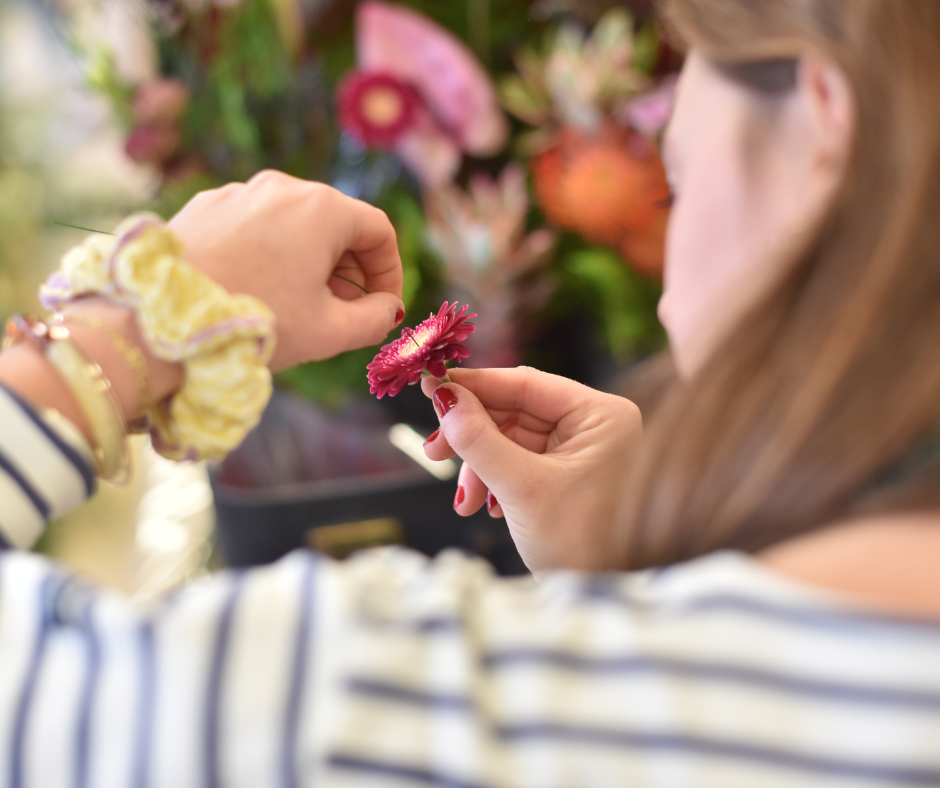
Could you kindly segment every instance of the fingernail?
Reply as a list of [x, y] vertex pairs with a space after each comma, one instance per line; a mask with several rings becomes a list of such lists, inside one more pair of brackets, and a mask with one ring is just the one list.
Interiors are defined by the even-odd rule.
[[433, 393], [433, 402], [439, 418], [443, 418], [457, 403], [457, 397], [452, 389], [445, 387], [440, 387]]
[[498, 501], [489, 489], [487, 492], [486, 501], [487, 511], [491, 512], [494, 507], [498, 505]]
[[465, 498], [465, 490], [463, 485], [458, 485], [454, 501], [454, 508], [456, 508], [464, 502]]
[[403, 320], [405, 316], [405, 312], [403, 308], [399, 308], [396, 313], [395, 318], [395, 326], [399, 325]]
[[427, 446], [439, 437], [440, 433], [440, 429], [436, 429], [425, 441], [423, 446]]

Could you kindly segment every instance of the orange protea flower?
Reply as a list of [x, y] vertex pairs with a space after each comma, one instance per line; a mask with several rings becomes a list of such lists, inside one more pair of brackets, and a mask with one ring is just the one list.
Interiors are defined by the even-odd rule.
[[665, 246], [665, 240], [668, 217], [668, 210], [662, 209], [658, 211], [658, 216], [643, 232], [632, 232], [626, 235], [619, 248], [620, 255], [628, 261], [634, 269], [643, 274], [652, 277], [658, 277], [662, 275]]
[[477, 314], [466, 314], [470, 307], [464, 305], [458, 312], [456, 303], [450, 304], [445, 301], [437, 314], [433, 314], [412, 330], [404, 329], [400, 338], [384, 346], [367, 368], [370, 391], [380, 399], [386, 395], [395, 396], [407, 385], [414, 385], [424, 376], [428, 375], [444, 380], [447, 375], [446, 363], [467, 358], [471, 352], [461, 343], [475, 330], [475, 326], [468, 321]]
[[[662, 162], [655, 148], [644, 136], [608, 123], [595, 134], [568, 127], [559, 134], [557, 144], [532, 158], [532, 171], [536, 197], [547, 218], [554, 224], [578, 233], [589, 241], [622, 249], [630, 247], [629, 236], [654, 237], [660, 234], [666, 214], [669, 191]], [[646, 243], [643, 261], [630, 259], [645, 273], [655, 275], [661, 272], [662, 259], [656, 260], [648, 253], [652, 246]]]

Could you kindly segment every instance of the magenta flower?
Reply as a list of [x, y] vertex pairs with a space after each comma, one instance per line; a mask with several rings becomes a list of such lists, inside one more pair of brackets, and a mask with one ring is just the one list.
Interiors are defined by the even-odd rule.
[[353, 134], [367, 147], [392, 148], [403, 135], [414, 128], [421, 100], [413, 87], [388, 73], [355, 71], [347, 75], [338, 87], [337, 100], [341, 127]]
[[380, 399], [386, 395], [395, 396], [407, 385], [413, 385], [426, 375], [446, 380], [447, 372], [446, 362], [463, 360], [471, 354], [462, 343], [475, 330], [475, 326], [468, 321], [477, 314], [466, 314], [470, 306], [464, 306], [457, 310], [457, 303], [450, 304], [445, 301], [437, 314], [431, 314], [429, 318], [411, 330], [404, 328], [400, 338], [384, 346], [367, 368], [370, 391]]
[[[368, 146], [391, 148], [423, 184], [438, 185], [449, 182], [458, 170], [464, 152], [477, 157], [491, 157], [505, 146], [509, 127], [488, 74], [469, 48], [451, 33], [415, 10], [379, 0], [366, 0], [358, 5], [356, 16], [357, 70], [344, 81], [338, 97], [341, 126]], [[388, 144], [386, 135], [375, 133], [388, 124], [395, 130], [395, 140]], [[404, 99], [408, 91], [417, 99], [414, 105]], [[380, 79], [386, 91], [379, 93]]]

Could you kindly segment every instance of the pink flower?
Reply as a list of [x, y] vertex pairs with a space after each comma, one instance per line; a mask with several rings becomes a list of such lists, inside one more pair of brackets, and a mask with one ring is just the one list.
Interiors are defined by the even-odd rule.
[[159, 78], [144, 83], [137, 88], [133, 99], [132, 114], [137, 125], [173, 125], [180, 119], [189, 101], [189, 91], [185, 84], [179, 80], [168, 78]]
[[143, 84], [137, 88], [132, 105], [133, 127], [125, 143], [125, 152], [136, 163], [161, 165], [172, 157], [178, 149], [181, 138], [179, 123], [189, 100], [189, 91], [183, 83], [176, 79], [159, 78]]
[[337, 97], [341, 126], [368, 147], [391, 148], [409, 131], [415, 127], [417, 110], [421, 100], [414, 88], [387, 73], [355, 71], [346, 76], [338, 88]]
[[125, 141], [125, 152], [130, 159], [139, 164], [151, 164], [160, 165], [171, 158], [178, 148], [181, 137], [179, 130], [172, 126], [154, 125], [156, 126], [141, 126], [134, 129]]
[[[424, 184], [439, 185], [448, 182], [458, 170], [463, 151], [480, 158], [490, 156], [502, 149], [508, 137], [508, 124], [489, 76], [471, 51], [451, 33], [414, 10], [378, 0], [367, 0], [358, 6], [356, 27], [357, 51], [360, 75], [381, 75], [411, 88], [419, 99], [414, 116], [391, 147]], [[382, 99], [378, 104], [383, 111], [389, 110]], [[343, 126], [362, 138], [355, 127]]]
[[654, 90], [644, 94], [628, 102], [619, 114], [618, 120], [651, 137], [660, 134], [669, 122], [675, 100], [677, 77], [668, 77]]
[[457, 311], [457, 303], [450, 304], [445, 301], [437, 314], [433, 314], [412, 330], [404, 329], [400, 338], [384, 346], [367, 368], [370, 391], [380, 399], [386, 395], [395, 396], [407, 385], [414, 385], [426, 374], [441, 379], [446, 378], [447, 372], [446, 361], [458, 361], [471, 355], [462, 342], [475, 330], [475, 326], [468, 322], [475, 314], [465, 314], [470, 307], [464, 306]]

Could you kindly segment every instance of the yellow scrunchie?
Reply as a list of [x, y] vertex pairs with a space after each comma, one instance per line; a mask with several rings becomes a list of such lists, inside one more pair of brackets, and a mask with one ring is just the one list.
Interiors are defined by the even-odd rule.
[[98, 293], [135, 310], [143, 338], [155, 357], [185, 364], [185, 383], [169, 402], [152, 407], [147, 414], [155, 450], [170, 459], [219, 459], [235, 448], [258, 422], [272, 391], [271, 375], [267, 367], [275, 345], [274, 315], [259, 299], [246, 295], [233, 295], [182, 260], [183, 245], [157, 216], [141, 214], [121, 222], [114, 237], [94, 236], [65, 254], [60, 267], [40, 289], [40, 297], [46, 308], [55, 309], [83, 295]]

